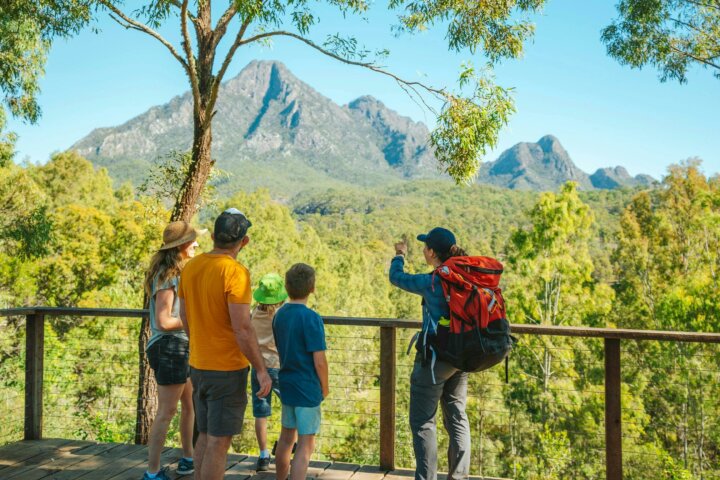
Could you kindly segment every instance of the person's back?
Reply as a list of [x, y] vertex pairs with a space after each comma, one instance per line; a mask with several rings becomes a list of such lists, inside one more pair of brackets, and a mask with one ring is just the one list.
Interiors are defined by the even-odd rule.
[[325, 350], [325, 340], [322, 320], [317, 313], [303, 304], [295, 303], [287, 303], [276, 312], [274, 323], [275, 339], [280, 358], [280, 387], [283, 397], [283, 404], [295, 407], [314, 407], [320, 405], [323, 399], [320, 380], [315, 370], [312, 352]]
[[[272, 380], [272, 390], [280, 400], [282, 400], [278, 377], [280, 362], [274, 338], [272, 327], [273, 318], [277, 310], [287, 298], [282, 277], [275, 273], [270, 273], [263, 276], [258, 283], [258, 286], [253, 293], [253, 299], [258, 302], [251, 315], [251, 323], [256, 334], [263, 359], [269, 375]], [[256, 471], [268, 471], [271, 461], [270, 450], [268, 449], [267, 432], [268, 417], [272, 415], [272, 393], [264, 398], [257, 397], [259, 386], [256, 369], [252, 368], [251, 373], [252, 410], [255, 421], [255, 430], [260, 452], [257, 460]]]
[[289, 468], [291, 451], [297, 434], [298, 438], [297, 448], [293, 461], [291, 480], [304, 480], [314, 447], [315, 437], [319, 430], [321, 419], [321, 402], [329, 394], [328, 379], [328, 368], [325, 352], [326, 348], [323, 322], [318, 314], [306, 306], [309, 294], [313, 292], [315, 287], [315, 273], [311, 266], [303, 264], [295, 264], [286, 273], [285, 286], [290, 300], [276, 312], [273, 323], [273, 331], [280, 359], [279, 383], [282, 394], [282, 429], [276, 452], [276, 473], [278, 479], [286, 479]]
[[148, 302], [149, 323], [151, 334], [146, 347], [148, 363], [154, 373], [157, 385], [157, 413], [152, 423], [148, 440], [148, 464], [142, 480], [169, 480], [169, 467], [161, 467], [161, 456], [170, 424], [180, 401], [181, 409], [179, 428], [183, 454], [176, 471], [178, 476], [194, 473], [193, 448], [192, 442], [194, 418], [188, 349], [188, 339], [180, 319], [180, 303], [177, 295], [179, 275], [186, 261], [194, 256], [197, 236], [205, 231], [194, 229], [188, 222], [176, 221], [169, 224], [163, 232], [163, 244], [151, 259], [144, 283], [144, 288]]
[[252, 223], [237, 209], [228, 209], [216, 219], [213, 234], [214, 247], [211, 252], [198, 256], [188, 263], [181, 273], [178, 295], [180, 299], [180, 316], [189, 337], [190, 357], [189, 361], [198, 436], [196, 445], [195, 480], [220, 480], [224, 474], [227, 454], [233, 435], [241, 433], [247, 398], [248, 363], [258, 370], [259, 396], [265, 396], [270, 392], [271, 382], [264, 364], [250, 319], [250, 279], [247, 270], [235, 260], [238, 254], [250, 241], [246, 231]]
[[[449, 363], [437, 357], [432, 339], [437, 335], [439, 323], [449, 319], [449, 306], [444, 296], [439, 274], [411, 274], [404, 271], [404, 260], [407, 253], [407, 243], [403, 241], [395, 244], [396, 254], [392, 261], [389, 276], [392, 284], [402, 289], [423, 296], [423, 328], [417, 344], [418, 348], [410, 378], [410, 397], [408, 417], [412, 434], [416, 465], [415, 480], [437, 480], [437, 461], [438, 449], [436, 431], [436, 415], [439, 403], [442, 407], [444, 424], [449, 436], [447, 479], [452, 480], [465, 480], [469, 477], [470, 457], [470, 429], [466, 410], [468, 374], [459, 370]], [[436, 227], [427, 234], [418, 235], [417, 239], [424, 243], [423, 254], [427, 263], [435, 270], [452, 256], [466, 256], [465, 252], [457, 246], [454, 234], [445, 228]]]
[[203, 253], [189, 261], [182, 272], [181, 283], [190, 330], [189, 335], [192, 347], [190, 351], [190, 365], [195, 369], [223, 371], [240, 370], [248, 366], [249, 362], [237, 344], [233, 331], [227, 303], [250, 304], [251, 296], [248, 270], [229, 255], [221, 254]]

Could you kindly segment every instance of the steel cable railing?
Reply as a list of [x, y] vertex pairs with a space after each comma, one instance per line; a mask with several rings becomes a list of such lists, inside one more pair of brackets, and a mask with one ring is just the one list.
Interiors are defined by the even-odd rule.
[[[523, 478], [614, 478], [624, 468], [627, 478], [662, 477], [670, 472], [678, 478], [714, 478], [720, 474], [718, 413], [720, 393], [720, 372], [718, 368], [720, 335], [676, 332], [658, 332], [514, 325], [519, 342], [510, 359], [507, 384], [503, 367], [469, 376], [467, 408], [472, 437], [471, 474]], [[137, 403], [139, 310], [38, 309], [0, 310], [3, 335], [0, 339], [0, 415], [11, 420], [0, 425], [0, 443], [43, 436], [131, 443], [134, 436]], [[317, 459], [393, 467], [413, 467], [412, 442], [408, 424], [409, 382], [414, 356], [404, 354], [409, 340], [418, 323], [405, 320], [325, 317], [332, 394], [323, 405], [323, 421], [316, 448]], [[233, 448], [244, 453], [257, 453], [251, 409], [248, 405], [244, 433], [234, 439]], [[275, 400], [269, 424], [270, 445], [280, 430], [280, 403]], [[447, 449], [447, 435], [438, 428], [439, 452]], [[169, 443], [178, 445], [177, 422], [171, 428]], [[440, 469], [446, 468], [443, 454]]]

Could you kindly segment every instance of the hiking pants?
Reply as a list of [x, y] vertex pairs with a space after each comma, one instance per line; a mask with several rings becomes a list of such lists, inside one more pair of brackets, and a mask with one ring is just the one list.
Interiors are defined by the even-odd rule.
[[416, 463], [415, 480], [437, 480], [437, 449], [436, 417], [438, 402], [442, 406], [444, 426], [449, 435], [448, 462], [448, 480], [468, 479], [470, 463], [470, 432], [468, 418], [465, 411], [467, 396], [468, 374], [456, 369], [446, 362], [437, 361], [434, 367], [434, 383], [430, 363], [423, 367], [418, 354], [411, 376], [409, 417]]

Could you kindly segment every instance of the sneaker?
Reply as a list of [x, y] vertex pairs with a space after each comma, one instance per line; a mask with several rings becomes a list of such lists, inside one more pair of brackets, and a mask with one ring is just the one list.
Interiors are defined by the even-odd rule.
[[257, 462], [256, 471], [258, 472], [267, 471], [269, 470], [269, 466], [271, 462], [271, 457], [265, 457], [261, 458], [258, 458]]
[[176, 475], [180, 476], [192, 474], [194, 471], [194, 462], [192, 459], [188, 460], [182, 457], [179, 461], [178, 466], [176, 470]]
[[157, 473], [155, 477], [151, 478], [146, 471], [143, 477], [143, 480], [171, 480], [171, 479], [168, 473], [169, 469], [169, 467], [164, 467]]

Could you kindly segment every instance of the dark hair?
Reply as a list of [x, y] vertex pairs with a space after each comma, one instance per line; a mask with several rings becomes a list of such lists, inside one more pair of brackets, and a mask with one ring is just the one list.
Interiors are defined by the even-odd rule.
[[306, 298], [311, 292], [315, 285], [315, 270], [309, 265], [302, 263], [296, 263], [287, 272], [285, 276], [285, 287], [290, 299], [299, 299]]
[[243, 214], [237, 214], [224, 212], [217, 217], [214, 226], [214, 246], [218, 248], [231, 249], [237, 246], [243, 239], [246, 235], [251, 223]]
[[469, 255], [461, 248], [457, 245], [453, 245], [447, 252], [435, 252], [439, 259], [443, 262], [447, 260], [452, 257], [465, 256]]

